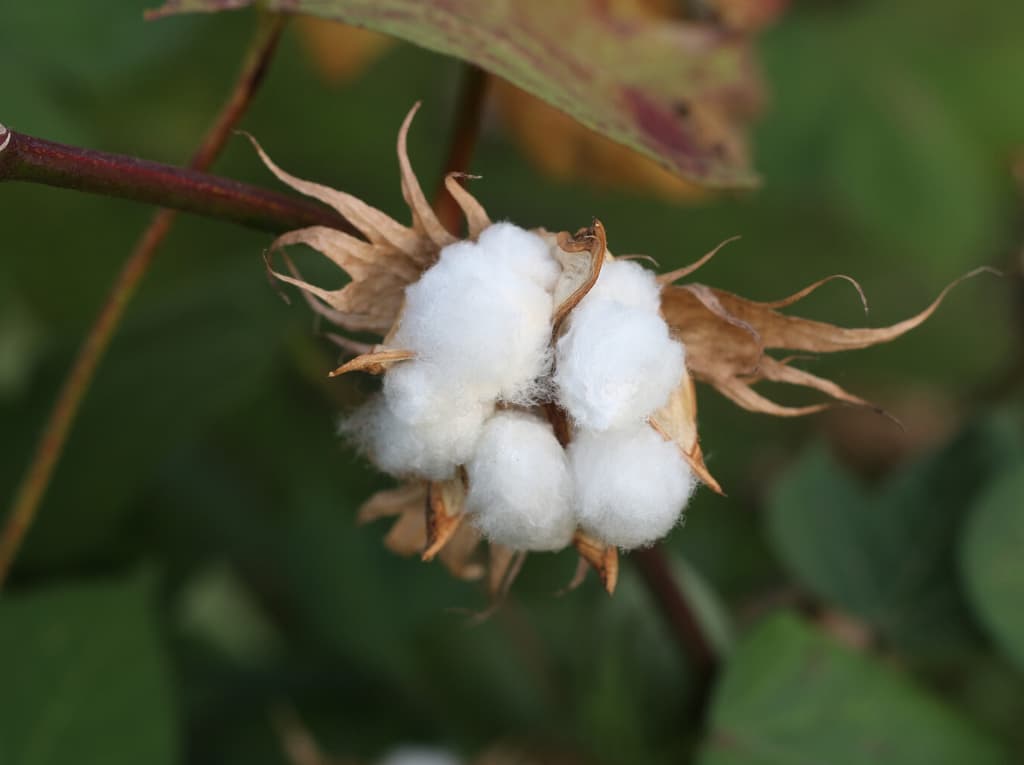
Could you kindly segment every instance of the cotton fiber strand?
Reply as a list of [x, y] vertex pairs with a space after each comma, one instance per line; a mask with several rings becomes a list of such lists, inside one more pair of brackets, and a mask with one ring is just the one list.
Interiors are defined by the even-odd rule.
[[437, 418], [412, 424], [398, 417], [383, 396], [376, 396], [342, 424], [342, 433], [348, 433], [379, 469], [396, 477], [412, 476], [434, 480], [445, 480], [454, 476], [456, 467], [468, 461], [480, 436], [484, 423], [493, 411], [493, 404], [479, 401], [453, 402], [448, 403]]
[[610, 300], [657, 315], [660, 310], [660, 287], [653, 272], [633, 261], [621, 260], [604, 262], [596, 283], [580, 304], [583, 305], [604, 300]]
[[383, 394], [391, 410], [397, 418], [413, 426], [441, 420], [447, 418], [464, 403], [472, 405], [478, 402], [485, 402], [493, 398], [486, 387], [474, 384], [472, 380], [461, 380], [448, 374], [444, 368], [430, 362], [415, 359], [394, 365], [383, 378]]
[[500, 268], [509, 270], [536, 283], [548, 292], [552, 291], [562, 269], [551, 252], [551, 246], [540, 236], [508, 222], [499, 222], [488, 227], [478, 237], [478, 247], [482, 250], [481, 255]]
[[613, 301], [599, 300], [589, 303], [585, 300], [573, 313], [568, 331], [557, 343], [555, 381], [561, 404], [579, 427], [598, 431], [639, 425], [666, 402], [671, 392], [679, 383], [684, 370], [684, 353], [682, 345], [670, 338], [667, 325], [658, 315]]
[[666, 441], [647, 425], [636, 428], [603, 433], [579, 432], [568, 450], [575, 487], [575, 504], [578, 520], [584, 530], [608, 544], [628, 549], [650, 545], [667, 534], [677, 522], [696, 484], [695, 476], [673, 443]]
[[570, 543], [576, 524], [572, 506], [573, 487], [566, 454], [555, 437], [550, 424], [532, 415], [520, 412], [506, 411], [498, 414], [488, 421], [477, 444], [475, 453], [467, 465], [469, 488], [466, 506], [477, 528], [491, 541], [521, 550], [558, 550]]
[[406, 301], [399, 328], [390, 345], [416, 352], [417, 357], [440, 367], [454, 384], [476, 386], [488, 396], [516, 402], [528, 400], [535, 395], [534, 382], [550, 368], [549, 346], [553, 298], [541, 285], [507, 266], [511, 256], [491, 259], [489, 252], [479, 245], [463, 241], [443, 248], [438, 262], [406, 290]]

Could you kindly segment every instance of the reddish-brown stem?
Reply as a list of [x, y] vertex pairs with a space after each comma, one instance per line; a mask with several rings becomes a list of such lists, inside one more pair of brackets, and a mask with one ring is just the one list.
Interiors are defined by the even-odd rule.
[[[36, 513], [89, 384], [129, 302], [160, 244], [168, 233], [177, 215], [175, 211], [163, 209], [157, 212], [133, 249], [115, 280], [105, 302], [88, 333], [57, 398], [27, 471], [19, 487], [0, 537], [0, 587], [2, 585]], [[192, 159], [191, 168], [204, 171], [218, 155], [260, 84], [283, 28], [284, 16], [262, 16], [232, 93]], [[0, 147], [5, 142], [0, 135]]]
[[[208, 166], [208, 161], [188, 169], [127, 156], [64, 145], [13, 131], [0, 126], [0, 181], [25, 181], [137, 201], [234, 222], [275, 233], [313, 225], [322, 225], [351, 230], [347, 222], [337, 212], [318, 203], [201, 172], [194, 168]], [[207, 152], [215, 147], [209, 143], [204, 147]]]
[[452, 172], [463, 173], [467, 172], [479, 134], [482, 112], [487, 88], [488, 76], [482, 69], [471, 65], [465, 65], [456, 108], [453, 131], [444, 168], [434, 199], [434, 208], [440, 222], [455, 236], [462, 236], [462, 212], [456, 201], [446, 190], [444, 184], [445, 177]]
[[629, 556], [635, 563], [686, 659], [693, 667], [696, 679], [693, 708], [698, 715], [702, 715], [707, 705], [718, 662], [716, 652], [705, 635], [700, 623], [679, 586], [660, 546], [635, 551]]

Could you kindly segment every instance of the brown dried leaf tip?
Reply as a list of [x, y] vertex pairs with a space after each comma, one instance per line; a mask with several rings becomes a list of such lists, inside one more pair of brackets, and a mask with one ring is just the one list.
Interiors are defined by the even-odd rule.
[[[501, 601], [528, 553], [575, 547], [581, 563], [571, 589], [593, 568], [610, 594], [617, 583], [619, 550], [650, 545], [672, 530], [697, 484], [722, 492], [705, 464], [698, 433], [695, 380], [708, 383], [745, 409], [780, 416], [805, 415], [837, 403], [867, 404], [835, 383], [767, 354], [771, 350], [823, 353], [861, 348], [893, 340], [928, 319], [953, 285], [921, 313], [884, 329], [848, 329], [779, 313], [832, 279], [853, 279], [832, 276], [776, 302], [755, 302], [697, 283], [674, 285], [712, 258], [722, 245], [691, 265], [656, 278], [639, 264], [612, 255], [600, 220], [576, 232], [527, 231], [506, 223], [493, 224], [483, 208], [453, 174], [445, 185], [466, 216], [468, 239], [458, 243], [437, 220], [412, 172], [405, 143], [417, 104], [403, 122], [397, 141], [402, 190], [412, 216], [407, 226], [346, 193], [294, 177], [277, 167], [253, 140], [263, 161], [282, 182], [337, 209], [364, 238], [320, 226], [282, 234], [271, 246], [267, 265], [274, 279], [299, 288], [315, 312], [346, 332], [376, 333], [382, 339], [374, 345], [337, 335], [337, 343], [357, 354], [329, 375], [360, 371], [384, 377], [383, 393], [349, 421], [373, 463], [406, 483], [371, 497], [358, 514], [361, 522], [395, 518], [384, 544], [396, 553], [440, 560], [458, 579], [483, 580], [493, 601]], [[284, 249], [292, 244], [309, 244], [342, 269], [351, 281], [331, 291], [306, 281]], [[751, 387], [761, 380], [787, 383], [824, 392], [827, 401], [799, 407], [776, 404]], [[284, 270], [272, 266], [276, 255]]]

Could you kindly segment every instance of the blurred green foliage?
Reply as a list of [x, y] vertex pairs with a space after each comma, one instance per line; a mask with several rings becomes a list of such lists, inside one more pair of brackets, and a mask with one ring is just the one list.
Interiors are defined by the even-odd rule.
[[[907, 420], [906, 434], [867, 411], [785, 422], [743, 412], [701, 390], [703, 447], [729, 498], [701, 493], [667, 544], [680, 580], [722, 636], [723, 668], [707, 731], [689, 708], [695, 678], [627, 557], [619, 592], [609, 601], [592, 581], [569, 596], [552, 596], [572, 574], [572, 555], [532, 556], [506, 607], [477, 628], [449, 609], [482, 608], [483, 594], [434, 566], [393, 557], [380, 546], [381, 526], [354, 527], [355, 508], [386, 481], [337, 441], [333, 422], [372, 387], [367, 380], [324, 380], [334, 358], [302, 305], [285, 305], [267, 282], [260, 258], [268, 237], [213, 221], [183, 218], [163, 248], [97, 377], [0, 607], [0, 763], [285, 763], [274, 711], [294, 706], [324, 750], [371, 760], [399, 742], [436, 742], [468, 756], [498, 741], [526, 742], [596, 763], [677, 763], [696, 753], [708, 763], [887, 762], [1001, 762], [1024, 750], [1021, 605], [1024, 601], [1019, 384], [998, 408], [979, 396], [1022, 355], [1011, 279], [981, 278], [959, 287], [929, 324], [891, 346], [807, 363]], [[1023, 145], [1024, 7], [1015, 0], [908, 2], [798, 2], [758, 43], [773, 97], [755, 136], [755, 163], [766, 181], [761, 192], [681, 207], [639, 196], [555, 183], [535, 173], [496, 125], [489, 123], [475, 157], [473, 189], [494, 217], [571, 230], [600, 215], [615, 250], [650, 253], [664, 269], [682, 265], [733, 233], [744, 237], [699, 273], [699, 280], [755, 298], [776, 298], [831, 272], [855, 275], [871, 297], [870, 323], [881, 325], [918, 311], [949, 280], [982, 263], [1016, 269], [1024, 218], [1009, 163]], [[179, 163], [188, 156], [231, 83], [253, 21], [248, 12], [142, 23], [140, 1], [66, 4], [59, 24], [26, 3], [5, 8], [0, 44], [1, 120], [15, 129], [53, 139]], [[10, 498], [61, 379], [118, 266], [151, 213], [140, 206], [40, 187], [0, 183], [0, 497]], [[400, 217], [404, 214], [394, 153], [396, 128], [413, 100], [426, 102], [409, 138], [412, 159], [428, 191], [438, 179], [454, 102], [457, 64], [409, 46], [398, 46], [351, 84], [335, 88], [320, 82], [296, 36], [289, 33], [244, 126], [290, 171], [346, 190]], [[233, 141], [216, 171], [273, 187], [247, 144]], [[842, 323], [865, 322], [854, 295], [808, 299], [807, 312]], [[822, 633], [835, 611], [868, 627], [872, 639], [855, 652]], [[766, 615], [795, 602], [802, 612], [755, 626]], [[865, 485], [880, 460], [887, 475], [876, 488]]]
[[711, 765], [729, 765], [822, 762], [851, 765], [868, 762], [915, 763], [1002, 763], [1007, 761], [997, 745], [893, 671], [831, 641], [787, 615], [776, 615], [752, 632], [739, 647], [723, 676], [713, 712], [710, 737], [699, 762]]

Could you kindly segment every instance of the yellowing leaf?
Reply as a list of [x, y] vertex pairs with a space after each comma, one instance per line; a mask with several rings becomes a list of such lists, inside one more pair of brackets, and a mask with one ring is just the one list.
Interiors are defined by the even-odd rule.
[[303, 41], [305, 49], [317, 70], [327, 81], [334, 83], [345, 83], [357, 78], [372, 63], [395, 43], [394, 39], [380, 33], [310, 16], [298, 18], [296, 27]]
[[663, 167], [653, 160], [584, 126], [567, 114], [503, 80], [493, 82], [493, 91], [503, 123], [538, 170], [561, 181], [578, 179], [588, 181], [600, 186], [652, 194], [673, 201], [684, 201], [705, 198], [708, 192], [698, 185]]
[[[670, 170], [705, 184], [716, 186], [751, 186], [757, 181], [746, 161], [744, 126], [760, 105], [760, 86], [746, 35], [726, 33], [717, 25], [652, 17], [649, 6], [637, 0], [598, 4], [587, 0], [495, 0], [266, 0], [269, 10], [305, 13], [379, 31], [464, 60], [505, 79], [563, 111], [591, 129], [644, 154]], [[150, 18], [182, 12], [227, 10], [251, 5], [255, 0], [167, 0]]]

